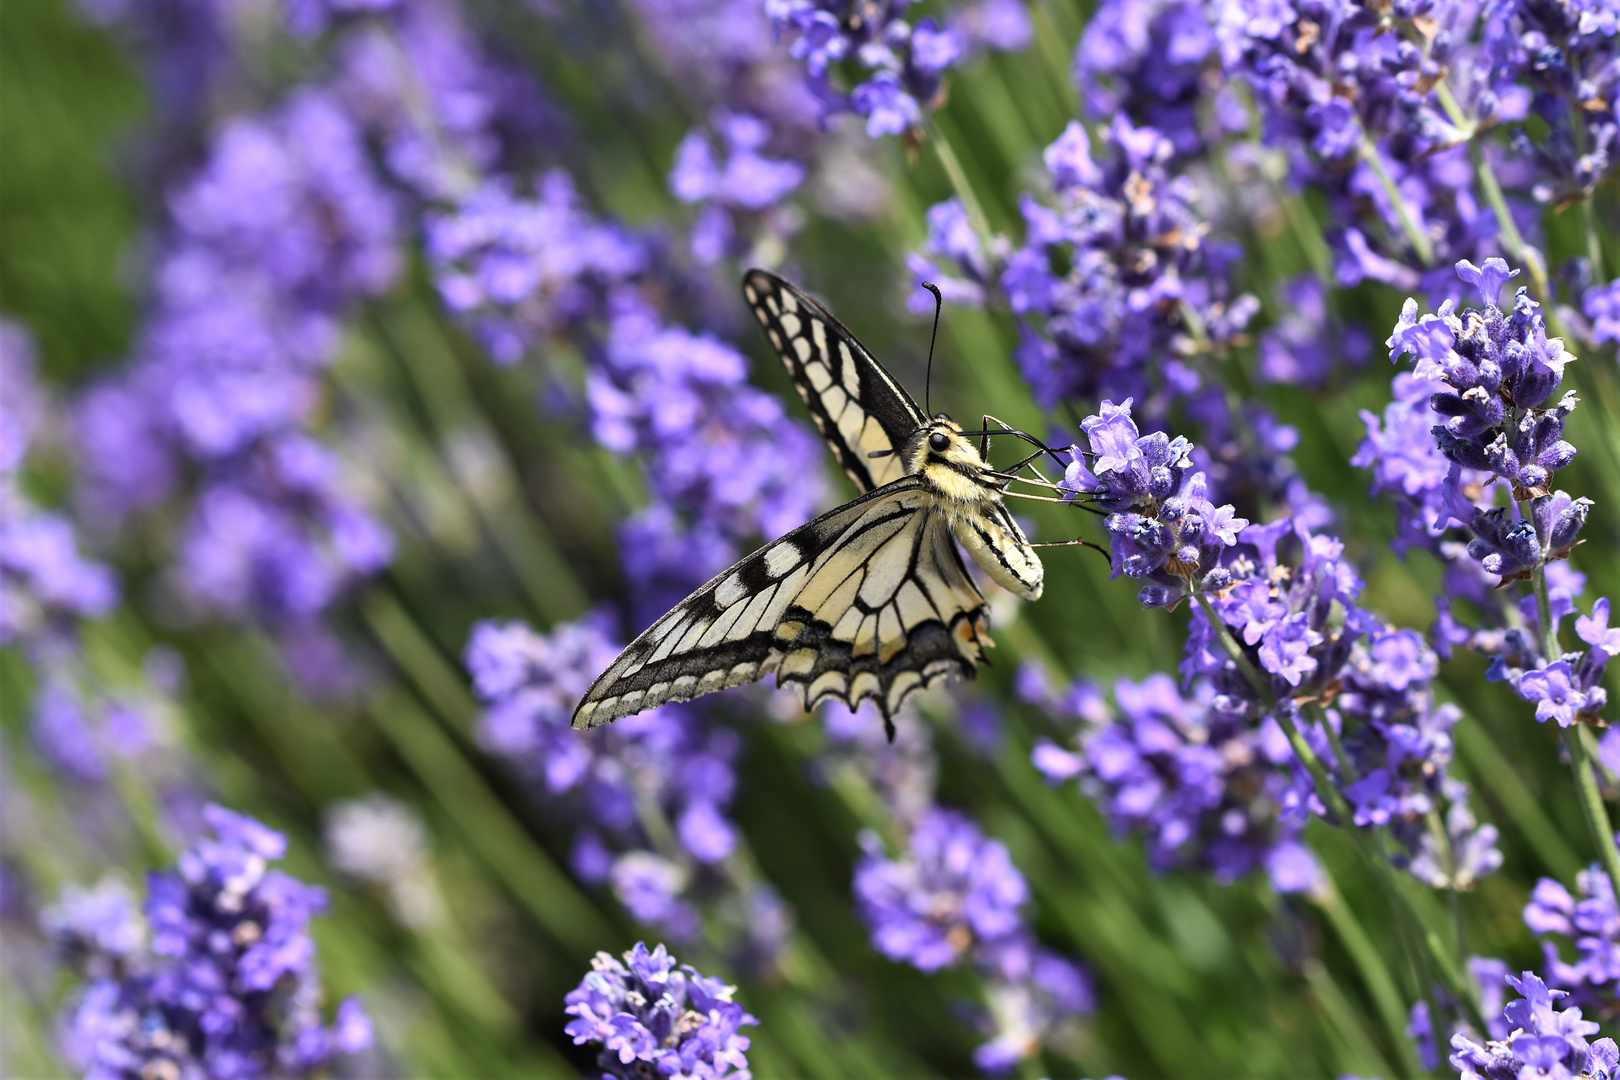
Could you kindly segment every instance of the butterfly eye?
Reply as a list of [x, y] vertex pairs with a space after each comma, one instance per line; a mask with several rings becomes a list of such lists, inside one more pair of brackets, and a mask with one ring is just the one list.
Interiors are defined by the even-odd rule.
[[942, 453], [948, 449], [950, 441], [947, 435], [941, 432], [934, 432], [929, 439], [929, 445], [933, 451]]

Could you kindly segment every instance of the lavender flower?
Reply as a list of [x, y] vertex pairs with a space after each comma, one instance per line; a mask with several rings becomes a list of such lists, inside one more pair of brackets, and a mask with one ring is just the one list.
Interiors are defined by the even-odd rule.
[[1227, 251], [1205, 241], [1206, 224], [1193, 208], [1193, 181], [1167, 169], [1174, 152], [1171, 142], [1151, 127], [1136, 128], [1121, 114], [1108, 130], [1101, 160], [1094, 156], [1086, 130], [1075, 122], [1044, 152], [1056, 203], [1050, 208], [1026, 196], [1021, 207], [1026, 224], [1026, 243], [1009, 258], [999, 286], [1025, 329], [1017, 360], [1038, 401], [1049, 404], [1065, 397], [1147, 400], [1151, 389], [1188, 395], [1199, 386], [1199, 375], [1180, 357], [1193, 351], [1184, 312], [1194, 312], [1203, 331], [1218, 344], [1241, 330], [1258, 305], [1251, 297], [1229, 298], [1226, 286]]
[[592, 970], [566, 998], [566, 1013], [574, 1018], [564, 1028], [576, 1045], [600, 1045], [597, 1063], [606, 1076], [630, 1080], [649, 1075], [701, 1078], [747, 1077], [749, 1038], [739, 1032], [742, 1027], [760, 1023], [732, 1000], [735, 989], [677, 962], [660, 944], [651, 952], [640, 942], [619, 961], [603, 951], [592, 960]]
[[[1603, 1015], [1613, 1003], [1616, 983], [1620, 981], [1620, 911], [1616, 907], [1612, 883], [1599, 865], [1579, 872], [1576, 883], [1579, 900], [1557, 881], [1545, 878], [1539, 880], [1523, 913], [1525, 924], [1534, 933], [1541, 936], [1545, 960], [1543, 974], [1550, 985], [1569, 994], [1571, 1002]], [[1561, 948], [1563, 938], [1575, 946], [1574, 961], [1565, 961]]]
[[33, 444], [48, 421], [46, 397], [37, 382], [34, 341], [24, 328], [7, 320], [0, 320], [0, 384], [6, 391], [0, 398], [0, 645], [34, 641], [73, 618], [94, 618], [106, 614], [117, 600], [117, 587], [109, 569], [81, 558], [72, 524], [62, 515], [42, 510], [24, 494], [18, 479]]
[[987, 975], [991, 1040], [977, 1050], [974, 1060], [987, 1072], [1000, 1075], [1035, 1053], [1055, 1026], [1094, 1007], [1088, 976], [1075, 964], [1036, 945], [1021, 910], [1028, 900], [1028, 886], [1001, 843], [987, 838], [967, 817], [938, 807], [924, 814], [911, 831], [906, 851], [897, 859], [888, 859], [876, 834], [864, 833], [860, 839], [866, 854], [857, 868], [854, 885], [858, 909], [871, 933], [874, 947], [886, 956], [931, 973], [968, 958]]
[[[1504, 629], [1476, 633], [1457, 628], [1446, 610], [1442, 637], [1471, 643], [1494, 655], [1490, 678], [1508, 681], [1525, 700], [1536, 703], [1536, 719], [1567, 726], [1602, 709], [1606, 695], [1599, 684], [1607, 656], [1607, 602], [1577, 625], [1592, 648], [1586, 654], [1542, 655], [1542, 633], [1556, 641], [1559, 622], [1573, 611], [1572, 590], [1550, 602], [1552, 625], [1543, 629], [1533, 600], [1518, 619], [1487, 596], [1485, 587], [1546, 574], [1551, 582], [1577, 541], [1592, 501], [1551, 489], [1554, 474], [1574, 460], [1575, 448], [1561, 437], [1565, 421], [1578, 402], [1573, 390], [1557, 396], [1565, 365], [1572, 359], [1559, 339], [1547, 339], [1536, 304], [1520, 289], [1511, 316], [1495, 306], [1501, 287], [1513, 274], [1502, 259], [1488, 259], [1482, 267], [1460, 261], [1457, 275], [1477, 288], [1486, 307], [1458, 313], [1448, 300], [1435, 315], [1418, 316], [1416, 301], [1408, 300], [1390, 341], [1392, 359], [1408, 352], [1418, 360], [1412, 379], [1401, 392], [1408, 402], [1387, 412], [1384, 432], [1368, 418], [1369, 437], [1356, 461], [1378, 465], [1383, 487], [1399, 479], [1418, 515], [1435, 514], [1427, 532], [1434, 538], [1455, 522], [1473, 533], [1465, 552], [1482, 573], [1475, 582], [1454, 571], [1447, 579]], [[1439, 422], [1431, 430], [1438, 452], [1449, 463], [1443, 481], [1433, 483], [1440, 461], [1420, 442], [1417, 399], [1424, 388], [1432, 388], [1428, 406]], [[1497, 486], [1509, 489], [1508, 506], [1483, 504]]]
[[[1371, 351], [1371, 342], [1360, 328], [1334, 326], [1328, 310], [1326, 285], [1315, 276], [1305, 276], [1283, 283], [1280, 298], [1287, 306], [1281, 317], [1261, 335], [1258, 360], [1258, 374], [1264, 381], [1289, 385], [1321, 385], [1337, 371], [1361, 366]], [[1330, 326], [1333, 330], [1325, 334], [1322, 328]]]
[[906, 962], [928, 973], [957, 962], [976, 945], [992, 950], [1023, 931], [1019, 908], [1028, 900], [1028, 888], [1001, 842], [986, 839], [969, 818], [936, 808], [923, 817], [912, 831], [906, 855], [899, 862], [886, 859], [874, 834], [862, 837], [867, 854], [856, 871], [855, 890], [861, 915], [871, 930], [874, 947], [891, 959]]
[[802, 463], [820, 457], [819, 441], [803, 426], [787, 419], [778, 401], [747, 385], [747, 360], [721, 339], [666, 323], [649, 297], [665, 289], [648, 242], [615, 224], [599, 222], [585, 210], [565, 173], [550, 173], [538, 184], [537, 199], [519, 199], [500, 183], [486, 186], [454, 213], [429, 218], [427, 245], [446, 304], [472, 324], [500, 360], [516, 361], [530, 341], [553, 334], [573, 335], [592, 358], [585, 391], [595, 438], [614, 452], [643, 455], [656, 501], [625, 528], [641, 557], [628, 564], [638, 586], [638, 621], [648, 622], [735, 558], [742, 539], [781, 533], [809, 519], [822, 494], [818, 473], [807, 477]]
[[1140, 834], [1156, 870], [1184, 867], [1208, 870], [1218, 882], [1227, 883], [1264, 868], [1278, 892], [1308, 892], [1319, 885], [1322, 871], [1301, 839], [1302, 816], [1284, 812], [1297, 798], [1287, 765], [1293, 755], [1280, 729], [1272, 722], [1253, 727], [1215, 710], [1213, 687], [1202, 682], [1185, 696], [1169, 677], [1160, 673], [1136, 684], [1122, 678], [1114, 686], [1117, 711], [1100, 701], [1088, 709], [1090, 722], [1079, 735], [1079, 755], [1042, 739], [1035, 749], [1034, 765], [1054, 784], [1078, 775], [1081, 788], [1097, 800], [1118, 835]]
[[1612, 341], [1620, 341], [1620, 277], [1605, 286], [1594, 285], [1586, 290], [1583, 300], [1584, 314], [1590, 322], [1590, 340], [1595, 346]]
[[1083, 32], [1074, 58], [1074, 74], [1088, 112], [1100, 119], [1118, 114], [1163, 133], [1182, 157], [1202, 150], [1204, 141], [1198, 127], [1197, 109], [1203, 95], [1205, 68], [1214, 53], [1215, 39], [1207, 6], [1180, 0], [1114, 0], [1100, 5]]
[[[1294, 181], [1322, 189], [1342, 226], [1329, 231], [1341, 286], [1369, 278], [1397, 287], [1446, 291], [1443, 276], [1417, 272], [1429, 253], [1413, 249], [1414, 232], [1442, 265], [1491, 253], [1499, 225], [1474, 192], [1469, 161], [1461, 146], [1476, 126], [1523, 117], [1526, 97], [1493, 77], [1476, 44], [1476, 8], [1453, 7], [1438, 10], [1426, 4], [1391, 9], [1327, 0], [1291, 0], [1260, 6], [1229, 0], [1218, 6], [1215, 30], [1227, 76], [1247, 83], [1259, 107], [1264, 141], [1286, 153]], [[1444, 82], [1465, 116], [1458, 120], [1442, 103], [1437, 87]]]
[[1230, 584], [1231, 574], [1218, 564], [1222, 552], [1249, 522], [1236, 516], [1230, 504], [1217, 508], [1208, 498], [1205, 474], [1191, 470], [1190, 445], [1184, 437], [1171, 441], [1163, 432], [1141, 437], [1131, 415], [1132, 398], [1117, 406], [1105, 399], [1100, 413], [1081, 422], [1090, 453], [1071, 447], [1072, 460], [1061, 484], [1068, 496], [1089, 495], [1098, 507], [1111, 511], [1106, 519], [1114, 574], [1146, 580], [1139, 593], [1144, 605], [1172, 607], [1196, 590], [1218, 591]]
[[[848, 110], [866, 119], [866, 133], [873, 138], [905, 132], [920, 121], [924, 110], [933, 107], [942, 87], [944, 71], [961, 57], [964, 43], [955, 31], [941, 28], [932, 18], [925, 18], [913, 25], [904, 18], [906, 0], [864, 6], [825, 0], [772, 0], [765, 6], [775, 31], [790, 43], [790, 55], [804, 61], [809, 87], [828, 113]], [[834, 71], [845, 62], [866, 78], [846, 93], [834, 85]]]
[[[947, 302], [983, 307], [994, 284], [998, 266], [1005, 262], [1005, 238], [981, 239], [970, 223], [966, 211], [958, 199], [953, 198], [931, 206], [927, 213], [927, 236], [922, 250], [907, 255], [907, 266], [919, 280], [929, 280], [940, 288], [942, 297]], [[932, 298], [920, 290], [911, 295], [907, 304], [912, 312], [925, 313], [932, 311]]]
[[1503, 260], [1492, 258], [1481, 268], [1463, 260], [1456, 265], [1458, 278], [1475, 285], [1486, 308], [1468, 310], [1459, 317], [1450, 301], [1442, 305], [1438, 314], [1418, 317], [1416, 300], [1408, 300], [1389, 342], [1392, 360], [1408, 353], [1415, 358], [1418, 378], [1438, 378], [1448, 389], [1431, 397], [1430, 408], [1444, 420], [1433, 429], [1443, 454], [1457, 466], [1489, 473], [1510, 483], [1516, 500], [1545, 497], [1552, 474], [1573, 461], [1575, 449], [1561, 438], [1564, 420], [1577, 404], [1573, 393], [1565, 393], [1554, 406], [1547, 407], [1571, 358], [1560, 339], [1547, 339], [1537, 305], [1521, 287], [1510, 316], [1495, 306], [1502, 285], [1513, 275]]
[[[752, 263], [775, 262], [798, 225], [798, 214], [778, 205], [805, 180], [805, 168], [800, 162], [763, 153], [772, 131], [761, 117], [720, 110], [710, 124], [721, 137], [724, 157], [716, 153], [710, 132], [694, 128], [679, 145], [669, 180], [671, 190], [681, 201], [701, 208], [691, 234], [692, 258], [700, 265], [712, 265], [727, 255], [740, 255]], [[758, 215], [759, 223], [753, 227], [735, 220], [742, 215]], [[738, 243], [745, 236], [750, 238], [752, 251]]]
[[1620, 1055], [1613, 1039], [1604, 1038], [1588, 1044], [1586, 1037], [1598, 1033], [1598, 1024], [1584, 1020], [1580, 1007], [1554, 1009], [1554, 1003], [1568, 995], [1550, 988], [1532, 972], [1526, 971], [1518, 979], [1508, 975], [1505, 981], [1523, 996], [1507, 1005], [1504, 1014], [1514, 1033], [1504, 1039], [1493, 1039], [1481, 1046], [1462, 1033], [1452, 1035], [1450, 1062], [1464, 1080], [1516, 1080], [1527, 1076], [1612, 1078]]
[[[468, 27], [457, 4], [387, 0], [336, 0], [338, 5], [376, 5], [387, 14], [347, 24], [335, 45], [338, 63], [332, 90], [347, 110], [380, 144], [387, 171], [422, 203], [456, 202], [470, 195], [489, 174], [502, 173], [531, 156], [533, 147], [559, 138], [559, 117], [524, 70], [493, 57]], [[327, 5], [333, 0], [299, 0], [300, 4]]]
[[[169, 197], [170, 220], [154, 276], [154, 308], [130, 368], [87, 393], [75, 426], [86, 464], [84, 499], [93, 512], [112, 521], [174, 493], [185, 462], [198, 480], [192, 514], [175, 557], [171, 580], [198, 613], [263, 623], [287, 640], [289, 662], [313, 639], [330, 640], [317, 621], [346, 589], [390, 561], [392, 539], [346, 487], [337, 459], [307, 433], [322, 395], [321, 372], [336, 354], [338, 321], [350, 303], [390, 287], [399, 265], [400, 208], [369, 163], [363, 133], [331, 92], [305, 89], [270, 114], [232, 119], [213, 140], [207, 162]], [[291, 664], [312, 690], [328, 689], [330, 669]]]
[[[1139, 434], [1126, 406], [1104, 402], [1101, 413], [1082, 420], [1092, 464], [1077, 449], [1063, 485], [1107, 510], [1115, 573], [1150, 577], [1140, 599], [1153, 607], [1198, 594], [1181, 671], [1207, 705], [1207, 718], [1190, 712], [1167, 684], [1156, 685], [1153, 704], [1137, 712], [1120, 699], [1132, 725], [1104, 725], [1087, 741], [1085, 766], [1045, 751], [1048, 775], [1093, 769], [1119, 829], [1144, 830], [1162, 865], [1195, 836], [1206, 838], [1191, 854], [1201, 859], [1218, 823], [1204, 815], [1223, 804], [1225, 771], [1257, 759], [1254, 744], [1238, 736], [1251, 724], [1274, 725], [1278, 709], [1295, 714], [1303, 702], [1333, 703], [1309, 729], [1318, 756], [1331, 762], [1358, 826], [1389, 825], [1406, 850], [1402, 860], [1415, 875], [1437, 887], [1468, 888], [1500, 864], [1493, 827], [1480, 827], [1466, 808], [1467, 788], [1447, 775], [1456, 709], [1435, 706], [1429, 688], [1439, 660], [1417, 634], [1388, 627], [1357, 604], [1363, 585], [1336, 538], [1313, 531], [1302, 516], [1253, 525], [1208, 502], [1202, 475], [1191, 471], [1191, 445], [1183, 438]], [[1304, 807], [1324, 813], [1277, 730], [1272, 764], [1289, 766], [1268, 793], [1291, 814]], [[1217, 869], [1235, 876], [1260, 862], [1239, 844]], [[1218, 827], [1242, 836], [1253, 790], [1229, 818], [1224, 810]], [[1448, 803], [1446, 849], [1436, 848], [1427, 818]], [[1217, 639], [1217, 631], [1242, 652], [1242, 666]], [[1231, 745], [1231, 761], [1213, 753], [1216, 744]], [[1248, 851], [1265, 850], [1266, 841], [1248, 841]]]
[[39, 914], [41, 927], [54, 944], [63, 963], [72, 970], [90, 978], [114, 978], [126, 973], [137, 960], [146, 944], [146, 928], [132, 892], [117, 878], [108, 876], [89, 889], [70, 883], [65, 886], [57, 902]]
[[1620, 34], [1613, 9], [1600, 4], [1570, 3], [1542, 4], [1503, 0], [1485, 5], [1484, 46], [1494, 80], [1516, 82], [1530, 94], [1529, 112], [1548, 126], [1545, 137], [1535, 145], [1520, 131], [1516, 146], [1537, 165], [1532, 191], [1538, 202], [1549, 203], [1589, 196], [1620, 161], [1620, 127], [1615, 118], [1620, 102], [1620, 78], [1616, 74], [1616, 61], [1620, 59]]
[[255, 821], [213, 805], [205, 813], [216, 837], [199, 841], [183, 854], [176, 871], [150, 874], [145, 911], [149, 937], [132, 922], [133, 915], [114, 893], [73, 894], [46, 920], [65, 948], [93, 978], [67, 1006], [60, 1029], [65, 1057], [89, 1075], [125, 1078], [160, 1076], [306, 1077], [326, 1070], [337, 1055], [355, 1053], [371, 1044], [371, 1028], [356, 1000], [340, 1003], [333, 1026], [322, 1026], [320, 984], [307, 922], [325, 909], [325, 894], [266, 866], [285, 852], [285, 838]]

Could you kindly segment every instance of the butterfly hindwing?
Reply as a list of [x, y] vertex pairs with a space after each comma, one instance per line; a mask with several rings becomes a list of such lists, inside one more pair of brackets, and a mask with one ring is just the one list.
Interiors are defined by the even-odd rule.
[[817, 301], [776, 275], [755, 269], [743, 276], [744, 296], [789, 372], [815, 423], [858, 491], [869, 492], [904, 475], [904, 464], [898, 451], [926, 418], [910, 396], [840, 322]]
[[797, 685], [807, 708], [830, 696], [853, 707], [870, 696], [888, 717], [910, 693], [952, 673], [972, 677], [982, 657], [985, 604], [963, 565], [934, 494], [916, 480], [894, 482], [828, 513], [738, 562], [694, 593], [636, 639], [592, 686], [574, 713], [573, 727], [587, 729], [668, 701], [681, 701], [776, 674], [779, 685]]

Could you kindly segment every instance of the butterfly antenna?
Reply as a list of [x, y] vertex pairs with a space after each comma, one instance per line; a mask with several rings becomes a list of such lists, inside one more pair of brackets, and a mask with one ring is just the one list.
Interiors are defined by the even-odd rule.
[[938, 287], [930, 282], [924, 281], [919, 284], [932, 293], [936, 301], [929, 353], [925, 378], [925, 414], [931, 418], [933, 414], [931, 408], [931, 367], [942, 305], [942, 296]]

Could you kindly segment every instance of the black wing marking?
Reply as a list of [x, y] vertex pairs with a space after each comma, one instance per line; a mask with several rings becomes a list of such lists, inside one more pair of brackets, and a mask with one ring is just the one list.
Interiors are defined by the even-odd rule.
[[972, 678], [982, 658], [987, 607], [961, 562], [950, 529], [927, 486], [908, 477], [853, 500], [750, 555], [703, 586], [637, 638], [593, 684], [575, 711], [572, 726], [586, 729], [670, 701], [681, 701], [776, 674], [778, 684], [798, 686], [807, 709], [829, 696], [854, 707], [864, 698], [873, 697], [887, 719], [911, 693], [953, 673]]
[[[820, 432], [828, 441], [842, 468], [861, 492], [869, 492], [906, 474], [899, 450], [926, 418], [915, 402], [859, 341], [823, 305], [780, 277], [757, 268], [743, 275], [743, 293], [775, 350], [788, 369]], [[874, 452], [887, 453], [875, 458], [868, 456]]]

